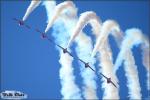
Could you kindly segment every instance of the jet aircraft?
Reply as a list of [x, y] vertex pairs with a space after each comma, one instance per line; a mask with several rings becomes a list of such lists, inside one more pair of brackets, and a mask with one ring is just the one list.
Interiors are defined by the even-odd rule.
[[54, 42], [49, 38], [48, 39], [48, 40], [63, 50], [63, 53], [67, 53], [71, 56], [73, 57], [73, 55], [66, 49], [68, 48], [63, 48], [63, 47], [59, 45]]
[[45, 38], [49, 39], [48, 38], [46, 34], [45, 33], [40, 31], [39, 29], [35, 29], [35, 31], [41, 34], [41, 38], [43, 39], [47, 39]]
[[117, 88], [117, 86], [112, 82], [111, 78], [106, 77], [106, 76], [101, 73], [100, 73], [107, 81], [108, 85], [110, 83]]
[[96, 71], [88, 64], [90, 63], [87, 63], [79, 58], [77, 59], [80, 60], [83, 64], [84, 62], [85, 68], [89, 68], [96, 73]]
[[18, 22], [17, 23], [20, 25], [18, 26], [24, 26], [29, 29], [32, 28], [30, 26], [24, 23], [24, 21], [14, 18], [12, 19]]

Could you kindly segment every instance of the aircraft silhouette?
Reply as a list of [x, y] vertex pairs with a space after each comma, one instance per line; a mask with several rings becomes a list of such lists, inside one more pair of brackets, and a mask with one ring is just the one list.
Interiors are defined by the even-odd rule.
[[77, 59], [82, 62], [83, 64], [84, 62], [85, 68], [89, 68], [96, 73], [96, 71], [88, 64], [90, 63], [87, 63], [79, 58]]
[[24, 26], [29, 29], [32, 28], [30, 26], [24, 23], [24, 21], [14, 18], [12, 19], [18, 22], [17, 23], [20, 25], [18, 26]]
[[111, 78], [106, 77], [106, 76], [101, 73], [100, 73], [107, 81], [108, 85], [110, 83], [117, 88], [117, 86], [112, 82]]
[[48, 38], [46, 34], [45, 33], [40, 31], [39, 29], [35, 29], [35, 31], [41, 34], [41, 38], [43, 39], [47, 39], [45, 38], [49, 39]]
[[73, 57], [73, 55], [66, 49], [68, 48], [63, 48], [63, 47], [57, 44], [49, 38], [48, 37], [45, 33], [40, 31], [41, 30], [36, 29], [36, 32], [38, 32], [42, 34], [41, 38], [45, 39], [45, 38], [50, 42], [57, 46], [63, 50], [63, 53], [67, 53], [71, 56]]
[[52, 41], [51, 39], [47, 38], [48, 40], [63, 50], [63, 53], [67, 53], [71, 56], [73, 57], [73, 55], [66, 49], [68, 48], [64, 48], [61, 46]]

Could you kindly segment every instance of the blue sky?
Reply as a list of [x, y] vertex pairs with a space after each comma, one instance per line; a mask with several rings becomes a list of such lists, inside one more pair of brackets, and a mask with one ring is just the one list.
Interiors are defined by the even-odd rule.
[[[12, 19], [14, 17], [18, 18], [22, 18], [27, 8], [30, 3], [29, 1], [23, 2], [25, 1], [1, 1], [1, 91], [8, 90], [16, 90], [21, 91], [28, 94], [28, 98], [37, 98], [41, 99], [46, 98], [44, 99], [53, 98], [61, 98], [62, 96], [60, 92], [61, 86], [59, 77], [59, 73], [60, 65], [58, 61], [59, 59], [58, 51], [56, 50], [54, 45], [49, 44], [48, 42], [41, 39], [39, 34], [31, 30], [19, 27]], [[146, 1], [90, 1], [86, 2], [76, 1], [75, 4], [78, 9], [78, 15], [83, 12], [90, 10], [94, 11], [101, 18], [103, 22], [108, 19], [113, 19], [117, 21], [120, 25], [122, 30], [124, 31], [129, 28], [136, 27], [141, 29], [146, 36], [150, 36], [150, 23], [149, 25], [150, 19], [150, 2]], [[141, 89], [142, 97], [144, 98], [148, 97], [148, 92], [146, 88], [146, 70], [142, 64], [141, 53], [141, 49], [137, 47], [133, 47], [133, 51], [136, 63], [138, 67], [140, 83], [142, 90]], [[41, 30], [45, 30], [47, 18], [46, 13], [44, 6], [39, 6], [29, 17], [26, 22], [32, 26], [40, 29]], [[120, 98], [126, 98], [128, 95], [128, 90], [126, 84], [126, 79], [123, 67], [120, 67], [117, 73], [119, 79], [120, 91]], [[119, 52], [119, 50], [112, 37], [110, 35], [110, 44], [113, 51], [114, 60], [115, 62], [116, 57]], [[82, 79], [79, 73], [79, 65], [75, 63], [75, 71], [74, 73], [76, 77], [76, 82], [79, 86], [81, 88], [82, 83], [81, 79]], [[97, 83], [98, 83], [97, 93], [100, 98], [102, 98], [103, 92], [101, 88], [101, 83], [98, 79]], [[91, 35], [91, 27], [87, 26], [84, 30], [86, 33], [94, 39], [94, 36]], [[56, 2], [60, 4], [60, 1]]]

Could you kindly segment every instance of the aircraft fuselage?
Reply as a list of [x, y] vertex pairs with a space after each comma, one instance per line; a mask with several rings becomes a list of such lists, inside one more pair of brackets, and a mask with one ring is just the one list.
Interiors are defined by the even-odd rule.
[[85, 63], [85, 68], [88, 68], [89, 67], [88, 63]]
[[19, 26], [25, 25], [24, 24], [24, 22], [23, 21], [19, 21]]
[[47, 37], [45, 33], [42, 33], [42, 36], [41, 36], [43, 39]]
[[63, 49], [63, 53], [67, 53], [67, 49]]
[[111, 83], [111, 78], [107, 78], [107, 83]]

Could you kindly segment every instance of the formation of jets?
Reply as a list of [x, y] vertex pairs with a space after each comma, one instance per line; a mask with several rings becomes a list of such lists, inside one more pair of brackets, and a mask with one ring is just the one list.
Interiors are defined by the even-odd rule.
[[[45, 33], [40, 31], [39, 29], [35, 29], [35, 31], [41, 34], [41, 38], [43, 39], [47, 39], [50, 43], [52, 43], [58, 47], [63, 50], [63, 53], [66, 53], [73, 57], [75, 57], [66, 49], [68, 48], [63, 48], [63, 47], [57, 44], [48, 37]], [[28, 25], [27, 25], [21, 20], [14, 18], [12, 19], [18, 22], [17, 23], [20, 25], [18, 26], [24, 26], [29, 29], [30, 29], [32, 28]], [[85, 68], [89, 68], [94, 72], [96, 73], [96, 71], [90, 66], [88, 62], [83, 61], [82, 59], [78, 58], [78, 60], [82, 62], [85, 66]], [[100, 75], [101, 75], [106, 79], [108, 84], [110, 83], [115, 87], [117, 88], [117, 86], [112, 82], [111, 78], [106, 77], [104, 74], [100, 73]]]

